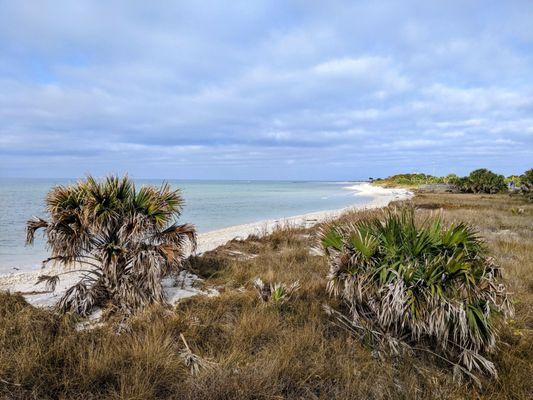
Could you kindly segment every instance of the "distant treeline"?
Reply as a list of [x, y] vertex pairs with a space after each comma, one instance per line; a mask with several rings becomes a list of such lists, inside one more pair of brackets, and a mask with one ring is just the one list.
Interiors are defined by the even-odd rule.
[[434, 176], [422, 173], [404, 174], [397, 174], [384, 179], [379, 178], [374, 180], [375, 183], [385, 186], [401, 186], [416, 187], [427, 184], [446, 184], [453, 185], [457, 190], [467, 193], [496, 193], [507, 192], [508, 190], [517, 191], [530, 194], [533, 190], [533, 168], [526, 171], [521, 175], [514, 175], [507, 177], [495, 173], [487, 169], [478, 169], [473, 171], [467, 176], [461, 177], [455, 174], [449, 174], [443, 177]]

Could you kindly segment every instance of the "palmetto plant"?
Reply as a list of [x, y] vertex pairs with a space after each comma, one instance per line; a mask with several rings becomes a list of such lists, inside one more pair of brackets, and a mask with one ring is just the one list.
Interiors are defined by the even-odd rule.
[[[90, 176], [72, 186], [56, 186], [46, 196], [46, 206], [50, 219], [35, 218], [28, 221], [26, 243], [32, 244], [37, 230], [42, 229], [52, 256], [44, 261], [43, 265], [53, 261], [69, 268], [81, 269], [84, 275], [77, 284], [69, 288], [58, 303], [58, 308], [63, 312], [72, 312], [86, 316], [95, 306], [110, 303], [119, 309], [128, 312], [151, 303], [165, 302], [161, 281], [164, 276], [178, 269], [188, 250], [194, 250], [196, 243], [196, 230], [191, 224], [178, 225], [174, 222], [181, 212], [183, 202], [179, 192], [164, 184], [159, 188], [148, 186], [137, 188], [129, 178], [109, 177], [99, 182]], [[49, 276], [45, 278], [52, 287], [57, 283], [57, 276]]]
[[502, 283], [500, 270], [492, 258], [488, 257], [483, 243], [472, 228], [462, 223], [445, 227], [440, 218], [433, 217], [417, 223], [413, 207], [401, 207], [384, 212], [383, 218], [368, 218], [349, 224], [327, 226], [320, 232], [321, 244], [329, 259], [328, 289], [330, 293], [343, 299], [347, 307], [344, 313], [327, 307], [327, 311], [335, 315], [340, 323], [365, 339], [377, 353], [397, 355], [402, 351], [425, 350], [453, 364], [456, 372], [462, 371], [475, 378], [472, 372], [476, 370], [496, 374], [495, 366], [482, 354], [492, 351], [496, 344], [495, 312], [507, 316], [513, 312], [508, 295]]
[[280, 306], [291, 300], [297, 293], [301, 286], [299, 281], [296, 281], [291, 284], [287, 284], [278, 282], [267, 284], [262, 281], [261, 278], [256, 278], [253, 283], [254, 286], [258, 293], [259, 297], [265, 304], [270, 302], [275, 305]]

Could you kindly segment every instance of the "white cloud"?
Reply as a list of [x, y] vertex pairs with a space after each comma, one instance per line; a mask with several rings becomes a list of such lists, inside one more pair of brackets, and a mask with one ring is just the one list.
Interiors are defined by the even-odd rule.
[[[46, 4], [3, 2], [0, 10], [0, 175], [43, 173], [49, 175], [127, 169], [152, 176], [176, 172], [199, 177], [252, 177], [352, 178], [410, 169], [424, 169], [427, 158], [448, 160], [446, 166], [464, 170], [480, 164], [519, 172], [533, 157], [533, 103], [532, 58], [527, 46], [533, 38], [533, 30], [525, 21], [524, 3], [510, 8], [502, 3], [478, 22], [476, 5], [458, 2], [418, 5], [415, 15], [407, 5], [390, 2], [386, 4], [339, 2], [330, 5], [257, 2], [215, 3], [201, 7], [190, 4], [119, 2], [104, 6], [84, 1], [66, 5], [51, 1]], [[498, 155], [511, 142], [517, 149], [514, 157], [501, 160]], [[324, 170], [323, 165], [337, 166]]]

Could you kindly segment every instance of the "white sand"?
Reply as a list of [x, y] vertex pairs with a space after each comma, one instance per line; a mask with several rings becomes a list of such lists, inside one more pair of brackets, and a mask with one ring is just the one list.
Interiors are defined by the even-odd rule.
[[[367, 183], [345, 187], [353, 191], [353, 196], [367, 196], [373, 199], [369, 203], [341, 209], [316, 212], [287, 218], [272, 220], [265, 220], [253, 223], [234, 226], [198, 235], [198, 253], [202, 253], [216, 248], [236, 238], [244, 239], [250, 235], [264, 235], [273, 231], [277, 226], [285, 224], [308, 227], [318, 223], [333, 219], [345, 212], [352, 210], [385, 207], [392, 201], [407, 199], [413, 195], [405, 189], [390, 189], [379, 187]], [[61, 276], [60, 282], [53, 293], [47, 292], [43, 284], [35, 285], [38, 276], [44, 274], [52, 275], [62, 271], [56, 266], [50, 266], [39, 271], [12, 273], [5, 275], [0, 275], [0, 290], [22, 293], [28, 302], [36, 306], [47, 307], [53, 306], [59, 299], [66, 289], [76, 283], [80, 278], [80, 273], [74, 273]], [[200, 294], [212, 294], [212, 292], [201, 291], [195, 284], [201, 279], [191, 274], [183, 272], [177, 281], [168, 278], [163, 281], [165, 292], [170, 303], [174, 304], [181, 299]]]

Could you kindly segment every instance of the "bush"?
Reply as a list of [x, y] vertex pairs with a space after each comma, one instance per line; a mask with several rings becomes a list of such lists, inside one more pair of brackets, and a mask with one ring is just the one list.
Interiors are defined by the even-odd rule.
[[377, 179], [373, 181], [380, 185], [393, 187], [397, 186], [418, 187], [425, 184], [446, 184], [455, 185], [461, 192], [476, 193], [498, 193], [506, 190], [507, 186], [507, 182], [505, 177], [494, 173], [486, 169], [478, 169], [471, 172], [469, 176], [465, 177], [461, 177], [452, 173], [442, 177], [429, 175], [421, 173], [407, 174], [399, 174], [391, 176], [385, 179]]
[[460, 177], [455, 174], [451, 174], [446, 177], [447, 182], [446, 183], [457, 186], [459, 188], [460, 188], [464, 187], [468, 179], [469, 178], [464, 177]]
[[[164, 276], [179, 269], [190, 244], [194, 247], [196, 242], [196, 230], [191, 224], [178, 225], [174, 222], [181, 213], [183, 201], [178, 190], [172, 190], [167, 183], [158, 188], [147, 185], [137, 189], [129, 178], [108, 177], [100, 182], [90, 176], [72, 186], [56, 186], [46, 196], [46, 207], [50, 220], [34, 218], [27, 223], [27, 244], [32, 244], [36, 231], [43, 230], [52, 255], [43, 264], [53, 261], [66, 267], [82, 266], [84, 275], [79, 282], [68, 289], [59, 302], [58, 307], [61, 312], [73, 312], [84, 316], [90, 314], [94, 307], [109, 304], [129, 313], [149, 304], [165, 302], [161, 281]], [[53, 290], [59, 279], [59, 275], [41, 275], [38, 282], [46, 282], [48, 287]]]
[[492, 194], [502, 192], [507, 189], [504, 176], [496, 174], [489, 170], [485, 169], [478, 169], [473, 171], [472, 171], [468, 177], [459, 178], [455, 183], [461, 191], [472, 193], [487, 193]]
[[446, 176], [447, 177], [442, 178], [443, 182], [443, 183], [450, 184], [455, 184], [455, 182], [461, 178], [457, 175], [453, 173], [451, 173]]
[[466, 188], [466, 191], [474, 193], [497, 193], [502, 192], [508, 187], [505, 183], [505, 177], [502, 175], [498, 175], [493, 172], [488, 170], [489, 169], [481, 168], [471, 172], [464, 184], [463, 188]]
[[495, 313], [510, 315], [512, 311], [507, 293], [500, 281], [500, 270], [486, 253], [484, 245], [472, 228], [462, 223], [444, 227], [440, 218], [432, 218], [420, 223], [415, 222], [414, 208], [408, 207], [386, 212], [384, 219], [373, 218], [363, 219], [355, 223], [328, 227], [321, 231], [321, 242], [329, 259], [328, 292], [343, 300], [346, 306], [345, 313], [329, 309], [343, 325], [364, 337], [378, 354], [396, 355], [415, 350], [430, 352], [454, 365], [454, 372], [462, 372], [475, 378], [472, 373], [475, 369], [496, 376], [494, 364], [482, 355], [494, 350], [496, 343]]
[[520, 192], [529, 202], [533, 202], [533, 168], [523, 172], [525, 173], [520, 176], [520, 187], [519, 185]]
[[521, 175], [521, 183], [526, 186], [529, 190], [533, 189], [533, 168], [530, 169], [524, 172], [525, 173]]

